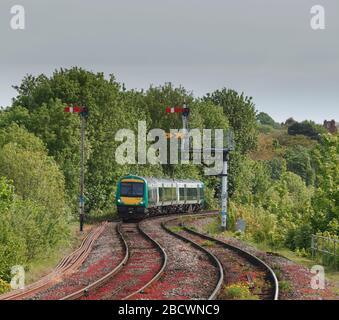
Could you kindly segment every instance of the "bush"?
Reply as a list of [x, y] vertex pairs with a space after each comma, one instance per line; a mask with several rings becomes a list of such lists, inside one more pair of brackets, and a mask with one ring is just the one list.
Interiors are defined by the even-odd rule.
[[235, 222], [238, 218], [240, 218], [246, 221], [245, 237], [256, 242], [260, 242], [265, 243], [273, 248], [281, 246], [283, 242], [283, 233], [279, 229], [278, 220], [276, 216], [259, 207], [239, 205], [232, 202], [230, 204], [230, 212], [229, 221], [228, 225], [231, 230], [234, 230]]
[[313, 232], [311, 225], [306, 223], [298, 226], [294, 229], [290, 229], [287, 234], [285, 243], [287, 247], [293, 250], [298, 249], [309, 249], [311, 245], [311, 240]]
[[272, 132], [273, 130], [272, 126], [268, 125], [258, 125], [258, 131], [261, 133], [268, 134]]
[[0, 294], [6, 293], [6, 292], [10, 291], [11, 288], [9, 284], [0, 278]]
[[224, 288], [224, 294], [226, 299], [237, 300], [257, 300], [260, 298], [256, 295], [253, 295], [250, 290], [248, 284], [244, 283], [235, 283]]
[[22, 200], [16, 197], [8, 207], [0, 209], [0, 277], [6, 281], [10, 281], [10, 270], [13, 265], [22, 265], [26, 266], [35, 258], [43, 256], [47, 254], [51, 248], [55, 247], [59, 243], [63, 241], [68, 236], [68, 229], [66, 223], [61, 219], [55, 219], [46, 213], [46, 208], [30, 200]]

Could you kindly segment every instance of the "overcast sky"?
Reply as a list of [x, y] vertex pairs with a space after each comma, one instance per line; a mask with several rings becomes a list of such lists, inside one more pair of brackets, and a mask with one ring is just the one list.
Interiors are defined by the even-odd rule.
[[[124, 82], [127, 88], [146, 88], [151, 84], [158, 85], [169, 81], [193, 91], [196, 96], [201, 96], [210, 91], [224, 87], [232, 88], [253, 97], [258, 110], [267, 112], [280, 122], [291, 116], [298, 120], [311, 119], [318, 122], [334, 118], [339, 122], [339, 0], [128, 0], [0, 0], [0, 106], [8, 106], [16, 93], [10, 86], [19, 83], [25, 74], [52, 73], [55, 68], [79, 66], [95, 71], [103, 71], [106, 75], [113, 73], [119, 82]], [[26, 29], [13, 31], [10, 27], [10, 8], [16, 4], [23, 5], [26, 11]], [[326, 29], [315, 31], [310, 27], [311, 7], [317, 4], [323, 5], [326, 11]]]

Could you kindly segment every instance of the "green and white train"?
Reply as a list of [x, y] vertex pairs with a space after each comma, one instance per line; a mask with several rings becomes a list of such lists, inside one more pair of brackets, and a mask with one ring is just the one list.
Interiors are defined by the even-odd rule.
[[137, 219], [141, 219], [145, 217], [163, 214], [190, 212], [196, 212], [202, 210], [204, 203], [204, 186], [203, 182], [195, 180], [185, 180], [148, 178], [132, 175], [128, 175], [119, 179], [117, 186], [116, 199], [116, 203], [119, 216], [124, 220]]

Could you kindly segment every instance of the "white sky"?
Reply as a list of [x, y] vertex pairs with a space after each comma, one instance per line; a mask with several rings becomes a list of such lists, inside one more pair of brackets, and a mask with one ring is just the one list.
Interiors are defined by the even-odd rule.
[[[95, 71], [115, 74], [118, 81], [125, 83], [127, 88], [146, 88], [151, 84], [159, 85], [169, 81], [193, 91], [196, 96], [224, 87], [232, 88], [253, 97], [258, 109], [269, 113], [278, 121], [283, 121], [292, 115], [296, 120], [311, 119], [321, 123], [324, 119], [339, 119], [339, 1], [333, 0], [215, 0], [96, 0], [0, 0], [0, 106], [8, 106], [15, 95], [11, 85], [19, 84], [25, 74], [52, 73], [55, 68], [79, 66]], [[10, 7], [16, 4], [24, 5], [26, 12], [26, 30], [16, 32], [10, 28]], [[315, 31], [310, 28], [310, 8], [316, 4], [322, 4], [326, 11], [326, 30]]]

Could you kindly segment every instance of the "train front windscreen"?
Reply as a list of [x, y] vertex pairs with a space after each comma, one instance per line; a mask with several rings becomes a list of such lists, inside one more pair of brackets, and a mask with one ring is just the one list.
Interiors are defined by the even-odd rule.
[[121, 185], [120, 191], [120, 195], [123, 197], [143, 197], [144, 191], [144, 183], [128, 182], [122, 182]]

